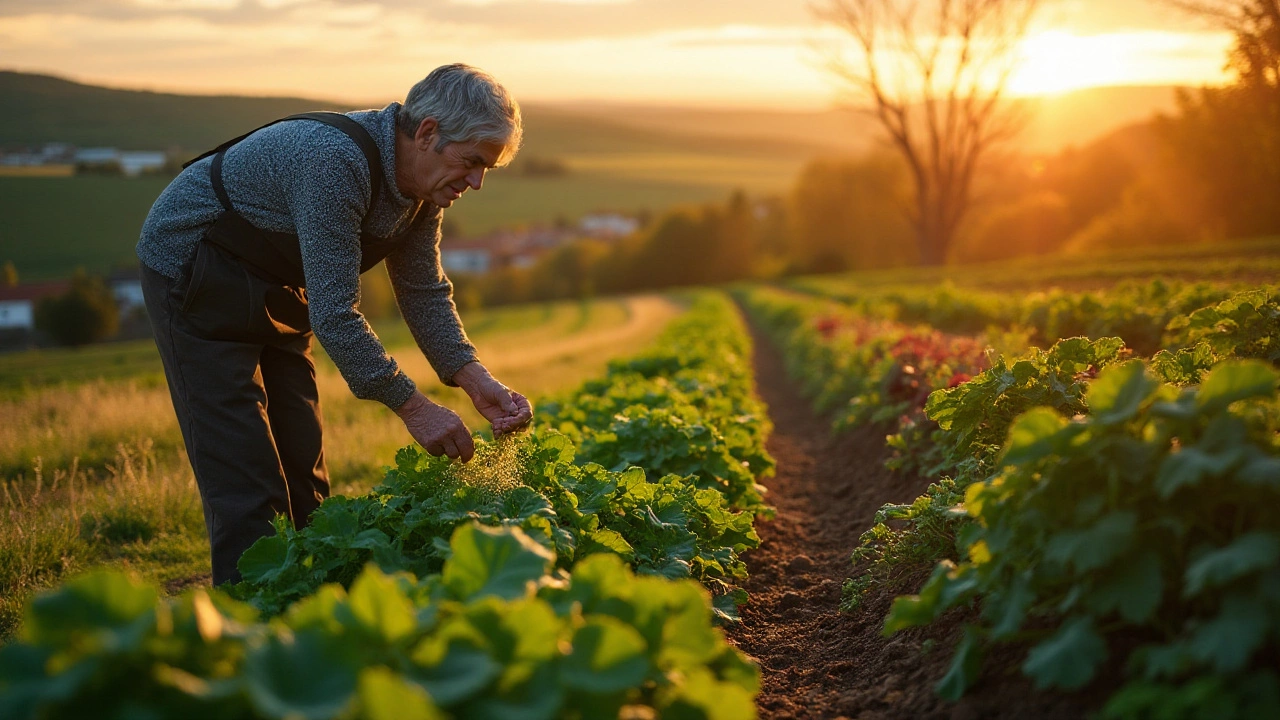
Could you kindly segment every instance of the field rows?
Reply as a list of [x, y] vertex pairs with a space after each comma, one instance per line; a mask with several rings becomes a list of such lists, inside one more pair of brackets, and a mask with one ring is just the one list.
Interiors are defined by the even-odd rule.
[[[1021, 670], [1038, 689], [1076, 691], [1103, 681], [1102, 716], [1115, 718], [1264, 717], [1280, 713], [1280, 679], [1272, 662], [1280, 640], [1280, 408], [1280, 305], [1269, 291], [1162, 283], [1123, 287], [1104, 293], [1019, 297], [922, 287], [903, 292], [830, 291], [808, 296], [771, 289], [745, 290], [741, 299], [784, 350], [792, 371], [818, 407], [832, 412], [837, 427], [882, 426], [895, 453], [887, 464], [893, 471], [935, 479], [916, 502], [884, 506], [855, 549], [844, 595], [845, 611], [859, 614], [913, 568], [937, 566], [917, 594], [898, 597], [883, 624], [886, 636], [928, 625], [964, 622], [949, 670], [937, 680], [937, 693], [954, 701], [982, 679], [983, 656], [1005, 645], [1022, 655]], [[1105, 668], [1117, 668], [1122, 678], [1100, 677]]]

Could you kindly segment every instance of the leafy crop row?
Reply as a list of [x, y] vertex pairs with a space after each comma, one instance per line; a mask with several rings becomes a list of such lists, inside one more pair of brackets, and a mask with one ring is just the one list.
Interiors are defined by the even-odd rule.
[[1144, 283], [1127, 282], [1102, 291], [1077, 292], [1054, 290], [1023, 295], [961, 288], [946, 284], [934, 287], [912, 286], [867, 289], [826, 281], [798, 281], [792, 284], [797, 289], [840, 301], [861, 315], [927, 325], [948, 332], [974, 335], [995, 328], [1019, 328], [1029, 331], [1033, 342], [1048, 346], [1061, 339], [1078, 336], [1096, 339], [1118, 335], [1136, 352], [1146, 357], [1177, 342], [1175, 320], [1239, 294], [1227, 288], [1206, 283], [1155, 280]]
[[[745, 595], [733, 586], [746, 575], [739, 553], [759, 544], [752, 526], [754, 513], [767, 511], [756, 478], [773, 468], [763, 448], [768, 423], [751, 393], [747, 338], [732, 305], [722, 296], [703, 295], [660, 339], [655, 349], [611, 368], [608, 377], [555, 404], [544, 415], [564, 431], [540, 428], [529, 436], [482, 446], [471, 464], [460, 466], [405, 447], [381, 484], [364, 497], [328, 499], [302, 531], [282, 523], [241, 557], [242, 584], [158, 602], [157, 591], [110, 574], [87, 577], [33, 601], [19, 641], [0, 650], [0, 717], [64, 716], [91, 707], [97, 715], [272, 717], [459, 717], [589, 718], [625, 715], [701, 718], [753, 718], [758, 673], [713, 628], [713, 613], [728, 618]], [[648, 436], [626, 427], [644, 421]]]
[[[1070, 338], [1010, 360], [993, 355], [991, 367], [949, 388], [936, 376], [924, 412], [935, 425], [926, 441], [904, 442], [901, 432], [889, 439], [908, 456], [902, 464], [939, 478], [914, 504], [884, 506], [853, 557], [865, 572], [846, 586], [849, 609], [897, 567], [945, 558], [918, 595], [898, 599], [886, 624], [886, 633], [932, 622], [952, 608], [976, 610], [939, 691], [956, 698], [978, 677], [983, 651], [994, 643], [1030, 644], [1023, 670], [1041, 687], [1075, 689], [1094, 679], [1105, 661], [1118, 655], [1126, 679], [1103, 713], [1116, 718], [1259, 717], [1280, 715], [1280, 677], [1274, 662], [1280, 649], [1280, 433], [1280, 402], [1274, 365], [1280, 356], [1280, 303], [1263, 290], [1236, 293], [1180, 315], [1160, 315], [1159, 350], [1149, 361], [1134, 360], [1121, 338]], [[760, 291], [747, 304], [760, 315], [796, 312], [799, 320], [784, 346], [793, 357], [819, 357], [838, 348], [821, 331], [831, 311], [784, 294]], [[843, 371], [864, 376], [875, 368], [857, 359], [884, 339], [873, 334], [857, 343]], [[891, 329], [895, 324], [863, 317], [860, 321]]]
[[757, 671], [730, 648], [712, 625], [704, 591], [694, 582], [636, 577], [614, 556], [597, 556], [578, 565], [572, 574], [552, 573], [553, 554], [519, 530], [462, 525], [454, 532], [442, 573], [417, 580], [410, 574], [388, 575], [369, 565], [347, 589], [328, 584], [271, 623], [258, 622], [258, 611], [217, 591], [195, 590], [175, 599], [160, 599], [155, 590], [111, 572], [85, 576], [36, 599], [28, 613], [21, 641], [0, 649], [0, 717], [69, 717], [367, 718], [379, 720], [465, 718], [617, 717], [626, 706], [651, 708], [666, 717], [752, 717]]
[[1274, 663], [1280, 640], [1280, 373], [1261, 361], [1227, 361], [1214, 367], [1199, 386], [1180, 390], [1159, 381], [1139, 359], [1105, 369], [1088, 387], [1089, 414], [1072, 418], [1046, 406], [1030, 410], [1013, 422], [996, 473], [966, 491], [964, 510], [972, 520], [959, 535], [963, 563], [942, 562], [917, 596], [898, 598], [886, 622], [886, 633], [924, 624], [980, 598], [981, 618], [969, 625], [940, 691], [955, 698], [976, 680], [982, 648], [991, 641], [1034, 641], [1022, 669], [1040, 687], [1079, 688], [1093, 679], [1108, 656], [1124, 641], [1127, 683], [1110, 699], [1105, 714], [1115, 717], [1274, 717], [1280, 713], [1280, 675]]

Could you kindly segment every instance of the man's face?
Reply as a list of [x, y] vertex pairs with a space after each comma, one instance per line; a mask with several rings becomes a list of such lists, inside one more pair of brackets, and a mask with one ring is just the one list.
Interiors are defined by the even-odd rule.
[[437, 152], [439, 136], [434, 120], [428, 118], [420, 126], [413, 140], [411, 156], [405, 166], [408, 171], [402, 179], [398, 174], [397, 182], [403, 194], [447, 208], [468, 189], [481, 190], [486, 170], [495, 166], [504, 149], [504, 144], [491, 141], [470, 141], [449, 143]]

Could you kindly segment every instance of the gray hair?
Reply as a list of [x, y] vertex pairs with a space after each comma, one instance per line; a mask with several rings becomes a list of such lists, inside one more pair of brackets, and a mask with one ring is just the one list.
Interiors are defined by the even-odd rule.
[[504, 148], [497, 165], [505, 165], [514, 157], [522, 141], [522, 120], [519, 105], [507, 90], [492, 76], [474, 67], [459, 63], [438, 67], [410, 90], [396, 117], [397, 126], [400, 132], [413, 137], [424, 119], [430, 117], [436, 119], [440, 140], [434, 149], [439, 153], [447, 143], [460, 142], [492, 141], [503, 144]]

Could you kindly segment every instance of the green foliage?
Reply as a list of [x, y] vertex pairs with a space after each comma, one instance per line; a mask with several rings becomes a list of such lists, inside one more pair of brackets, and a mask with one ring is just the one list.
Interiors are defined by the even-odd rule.
[[1255, 290], [1234, 295], [1218, 304], [1202, 308], [1188, 315], [1175, 317], [1168, 323], [1166, 346], [1197, 346], [1202, 342], [1218, 357], [1262, 358], [1280, 364], [1280, 300], [1273, 297], [1265, 290]]
[[[157, 604], [155, 589], [139, 588], [120, 576], [78, 581], [35, 601], [19, 641], [0, 651], [0, 716], [149, 715], [336, 718], [370, 717], [583, 718], [655, 713], [666, 717], [753, 718], [759, 671], [725, 643], [712, 621], [730, 619], [746, 594], [732, 586], [747, 575], [738, 553], [758, 544], [752, 512], [731, 508], [730, 497], [765, 511], [750, 471], [773, 468], [763, 446], [768, 423], [751, 393], [748, 340], [727, 299], [702, 296], [653, 351], [612, 367], [616, 398], [607, 384], [587, 386], [578, 397], [595, 412], [640, 392], [664, 412], [648, 418], [651, 434], [703, 424], [675, 454], [637, 435], [632, 448], [647, 448], [614, 469], [576, 457], [574, 443], [553, 429], [538, 429], [525, 438], [480, 445], [476, 458], [464, 466], [405, 447], [381, 484], [365, 497], [326, 499], [301, 531], [279, 518], [275, 535], [261, 539], [241, 557], [242, 584], [210, 593], [198, 590]], [[608, 431], [560, 419], [580, 442], [604, 446]]]
[[723, 704], [732, 710], [714, 717], [754, 718], [752, 697], [758, 689], [758, 672], [712, 626], [707, 593], [694, 582], [635, 576], [614, 556], [597, 556], [580, 563], [572, 576], [549, 575], [555, 556], [518, 529], [462, 525], [452, 534], [451, 555], [440, 575], [385, 574], [370, 565], [347, 590], [327, 584], [275, 622], [259, 622], [254, 610], [215, 591], [194, 590], [174, 599], [157, 600], [158, 592], [113, 572], [86, 576], [40, 598], [31, 608], [21, 638], [0, 649], [0, 714], [7, 718], [145, 716], [255, 718], [512, 718], [616, 717], [627, 706], [676, 715], [688, 708]]
[[1273, 656], [1280, 633], [1280, 513], [1280, 447], [1275, 430], [1280, 422], [1279, 372], [1262, 362], [1251, 360], [1218, 363], [1198, 388], [1179, 389], [1159, 382], [1139, 360], [1108, 367], [1091, 385], [1085, 398], [1089, 414], [1072, 418], [1053, 408], [1035, 408], [1017, 419], [1010, 430], [1001, 465], [990, 479], [970, 486], [964, 506], [975, 522], [961, 535], [965, 562], [941, 565], [917, 596], [899, 598], [886, 622], [886, 632], [926, 624], [952, 608], [980, 600], [981, 622], [976, 626], [985, 643], [1035, 637], [1023, 669], [1040, 687], [1077, 688], [1091, 681], [1119, 635], [1140, 640], [1125, 665], [1131, 682], [1114, 697], [1107, 710], [1112, 717], [1243, 717], [1255, 715], [1215, 714], [1229, 708], [1278, 710]]
[[695, 477], [698, 487], [722, 492], [732, 508], [756, 514], [769, 512], [756, 478], [771, 475], [774, 463], [764, 450], [764, 440], [771, 428], [764, 408], [753, 395], [749, 340], [733, 306], [722, 296], [701, 295], [687, 315], [672, 323], [650, 350], [626, 361], [614, 361], [603, 379], [589, 382], [568, 398], [544, 404], [539, 411], [545, 422], [577, 442], [579, 463], [597, 463], [615, 471], [642, 464], [650, 478], [670, 474]]
[[101, 278], [78, 272], [72, 279], [70, 288], [63, 295], [42, 299], [35, 308], [35, 327], [61, 345], [79, 346], [107, 339], [115, 335], [119, 326], [119, 312], [112, 293]]
[[[596, 464], [574, 465], [574, 448], [565, 437], [552, 431], [538, 431], [518, 445], [512, 466], [519, 474], [499, 490], [467, 483], [447, 459], [433, 457], [411, 446], [401, 450], [382, 484], [361, 498], [331, 497], [314, 512], [307, 527], [296, 531], [286, 522], [277, 523], [277, 534], [260, 540], [241, 557], [240, 568], [244, 580], [230, 592], [272, 615], [326, 583], [349, 584], [369, 561], [387, 572], [406, 571], [419, 575], [438, 572], [448, 553], [439, 541], [461, 524], [474, 521], [493, 526], [519, 527], [546, 548], [556, 552], [564, 569], [587, 555], [604, 552], [620, 555], [639, 572], [673, 578], [692, 577], [722, 589], [747, 577], [739, 552], [759, 545], [750, 514], [730, 511], [721, 493], [696, 487], [688, 479], [670, 474], [649, 483], [640, 468], [612, 472]], [[484, 463], [493, 450], [481, 444], [477, 462]]]

